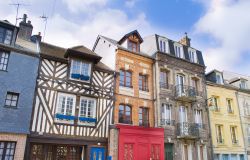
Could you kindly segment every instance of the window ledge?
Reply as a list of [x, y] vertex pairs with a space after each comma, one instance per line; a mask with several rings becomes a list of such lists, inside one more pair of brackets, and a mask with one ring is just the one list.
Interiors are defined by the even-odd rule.
[[150, 99], [150, 97], [151, 99], [150, 92], [139, 90], [139, 98]]
[[130, 96], [134, 96], [134, 89], [132, 88], [127, 87], [119, 86], [119, 93], [122, 94]]
[[55, 118], [55, 122], [57, 123], [68, 124], [74, 124], [74, 120], [66, 120]]
[[4, 105], [4, 108], [17, 109], [19, 108], [17, 106], [13, 107], [15, 106], [10, 106]]

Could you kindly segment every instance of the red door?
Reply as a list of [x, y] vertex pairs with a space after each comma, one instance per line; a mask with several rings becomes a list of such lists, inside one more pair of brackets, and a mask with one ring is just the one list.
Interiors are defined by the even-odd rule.
[[148, 148], [148, 144], [138, 144], [138, 155], [137, 153], [138, 157], [138, 160], [149, 160], [148, 153], [149, 153]]

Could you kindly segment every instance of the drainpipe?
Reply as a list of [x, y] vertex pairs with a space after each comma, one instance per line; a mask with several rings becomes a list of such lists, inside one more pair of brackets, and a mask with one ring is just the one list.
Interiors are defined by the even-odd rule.
[[247, 147], [246, 149], [247, 144], [246, 143], [248, 142], [245, 141], [245, 137], [243, 129], [242, 117], [240, 112], [240, 108], [239, 99], [238, 100], [239, 96], [238, 90], [236, 93], [235, 91], [236, 97], [236, 99], [238, 107], [240, 119], [241, 129], [243, 137], [244, 146], [245, 154], [247, 158], [246, 160], [248, 160], [247, 151]]

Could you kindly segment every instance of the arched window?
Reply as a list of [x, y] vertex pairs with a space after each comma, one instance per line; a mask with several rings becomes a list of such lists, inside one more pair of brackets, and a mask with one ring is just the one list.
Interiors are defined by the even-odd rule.
[[128, 105], [120, 104], [119, 107], [119, 123], [132, 124], [131, 117], [132, 117], [131, 114], [131, 107]]

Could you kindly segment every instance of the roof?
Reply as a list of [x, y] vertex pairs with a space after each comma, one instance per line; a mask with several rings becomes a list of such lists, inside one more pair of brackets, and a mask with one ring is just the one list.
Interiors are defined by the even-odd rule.
[[[116, 46], [118, 47], [116, 48], [120, 48], [119, 49], [134, 53], [135, 54], [142, 56], [147, 58], [154, 59], [154, 58], [144, 53], [140, 52], [134, 52], [130, 50], [129, 50], [126, 48], [122, 46], [118, 43], [119, 42], [115, 40], [101, 35], [97, 36], [101, 38], [102, 38], [108, 41], [112, 44]], [[93, 51], [97, 43], [96, 41], [94, 48], [93, 46]], [[98, 38], [97, 39], [98, 41]]]
[[221, 73], [222, 75], [222, 72], [216, 69], [214, 69], [212, 70], [207, 73], [206, 72], [206, 76], [214, 72]]
[[0, 23], [2, 23], [9, 26], [14, 27], [15, 27], [15, 25], [11, 23], [7, 20], [0, 20]]
[[[42, 42], [40, 44], [40, 52], [45, 55], [50, 56], [61, 59], [66, 60], [68, 59], [66, 57], [65, 59], [65, 54], [67, 50], [68, 49], [64, 48], [50, 44]], [[87, 48], [83, 46], [76, 46], [69, 49], [71, 49], [80, 52], [87, 52], [87, 53], [92, 55], [92, 54], [96, 56], [101, 57]], [[95, 66], [100, 69], [102, 69], [108, 71], [112, 71], [113, 73], [113, 70], [111, 69], [106, 65], [100, 61], [95, 65]]]
[[138, 31], [137, 30], [133, 30], [135, 31], [130, 32], [125, 35], [119, 40], [118, 44], [120, 44], [131, 35], [136, 34], [138, 36], [140, 44], [141, 42], [142, 44], [143, 40]]

